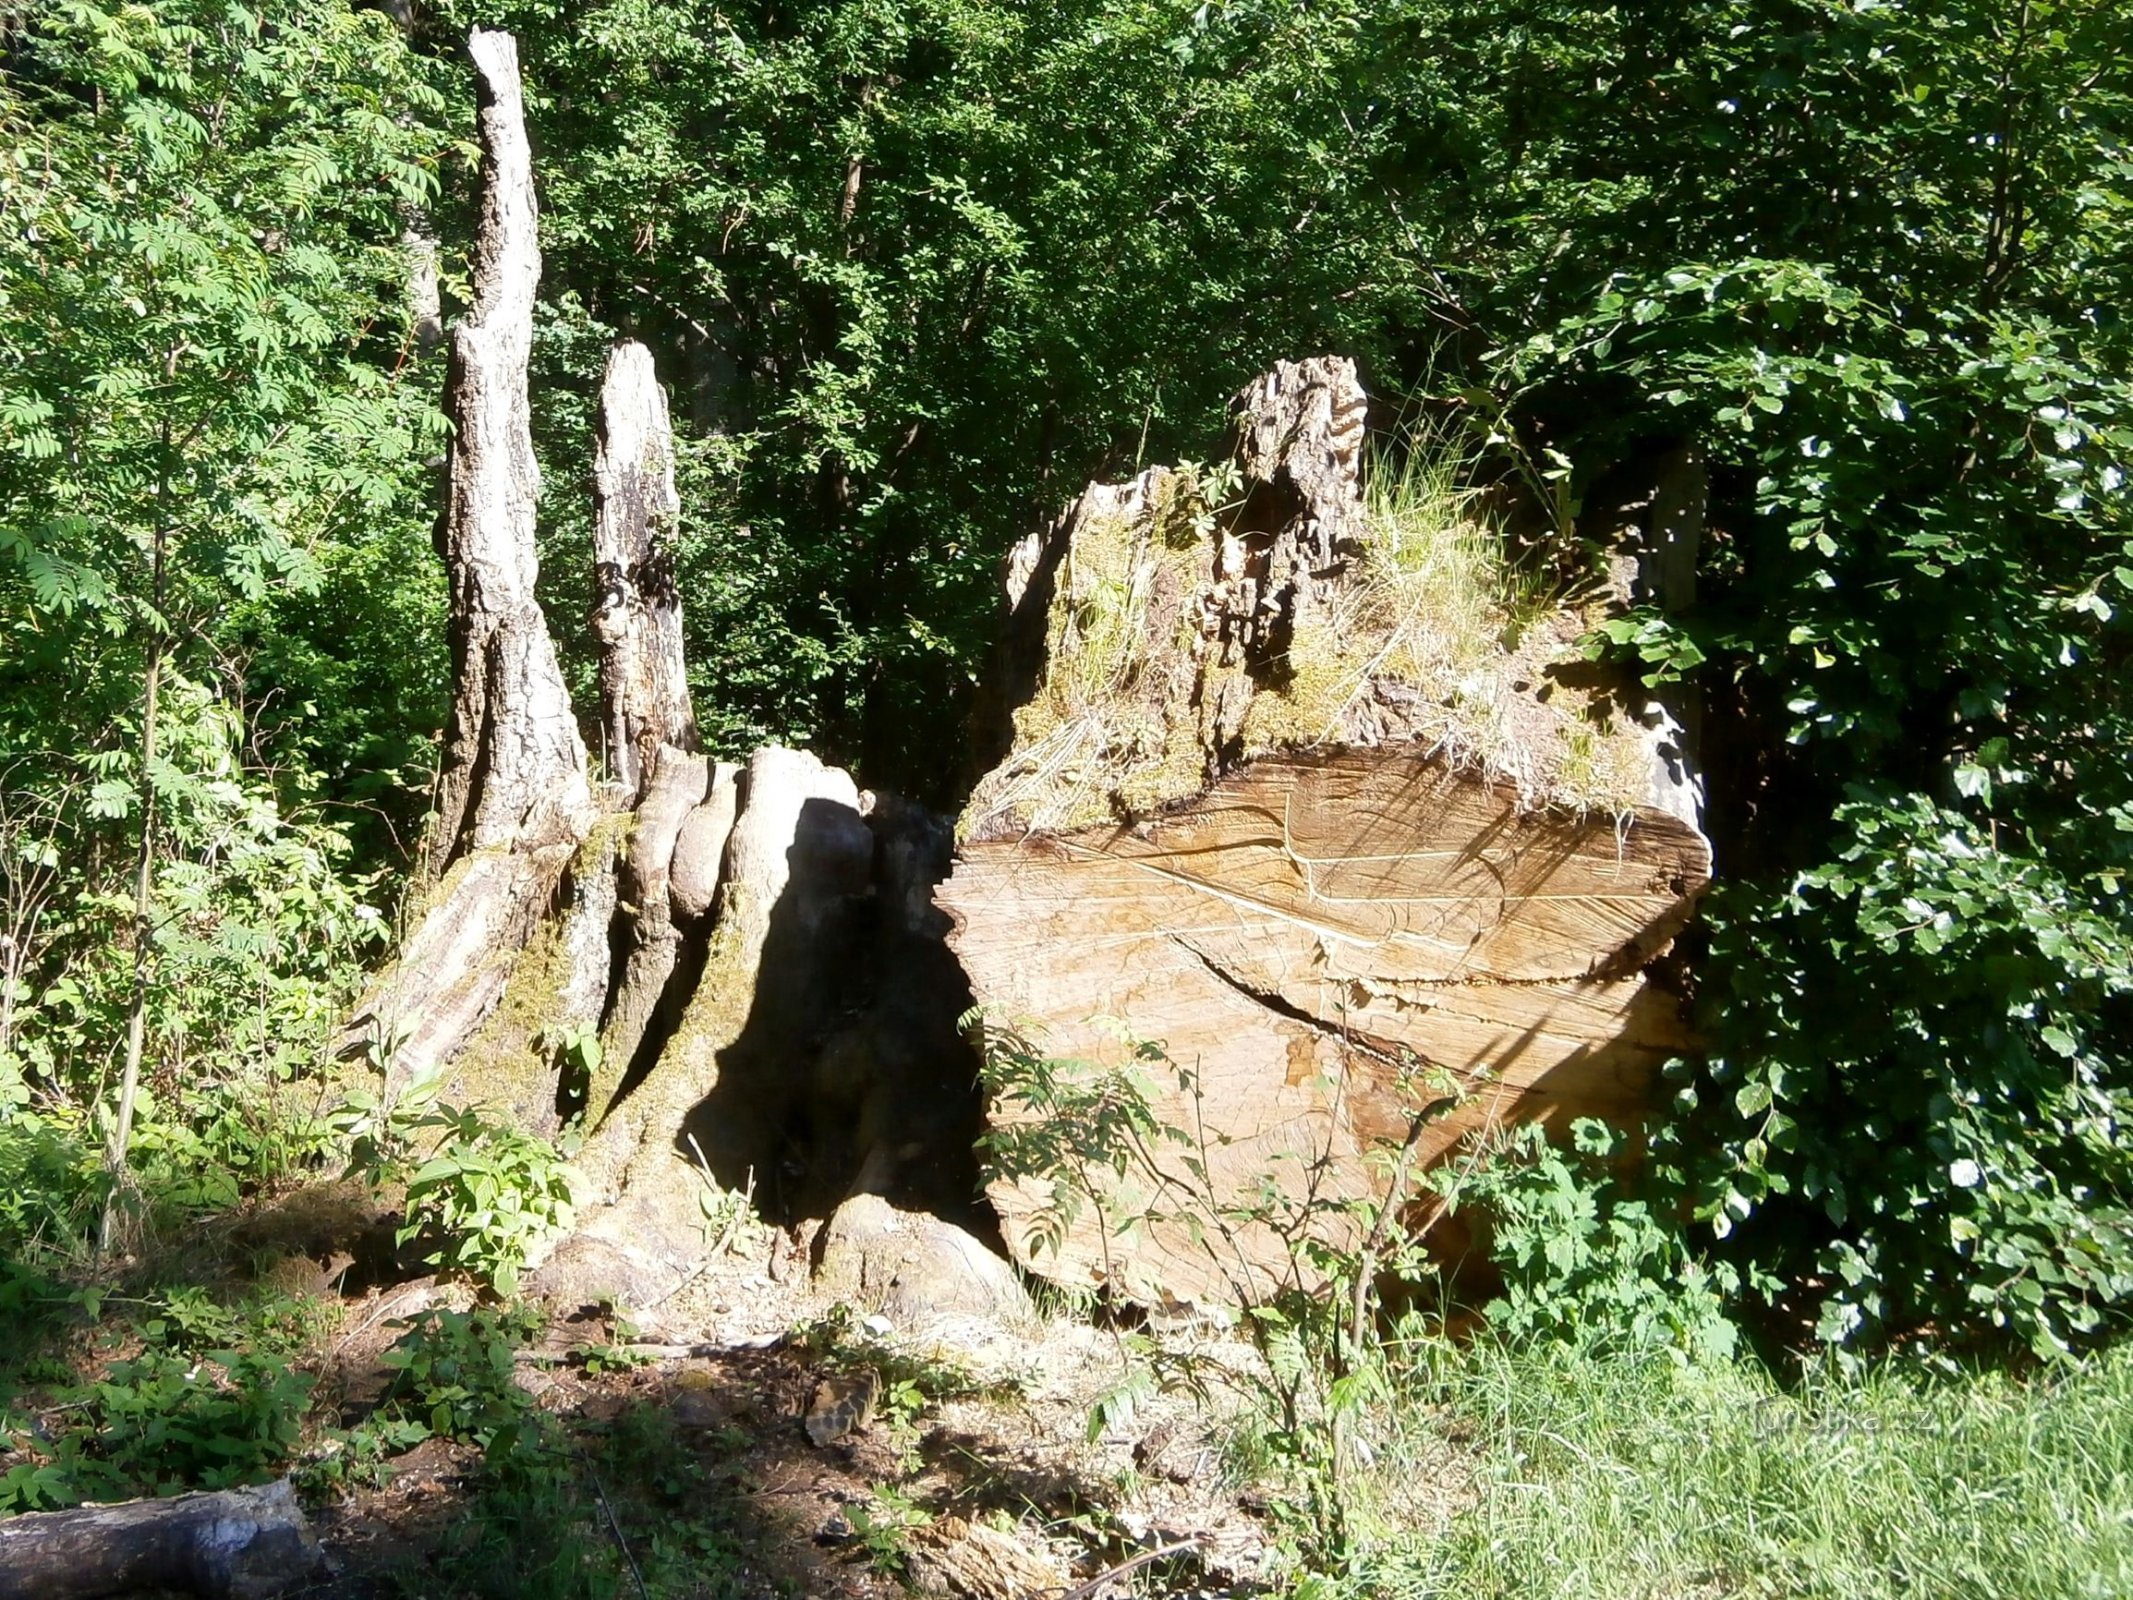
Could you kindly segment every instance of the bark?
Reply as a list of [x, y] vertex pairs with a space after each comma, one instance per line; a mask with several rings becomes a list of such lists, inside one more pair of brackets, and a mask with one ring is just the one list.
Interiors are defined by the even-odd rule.
[[623, 865], [620, 891], [623, 904], [631, 910], [624, 971], [610, 1001], [602, 1035], [602, 1065], [594, 1077], [590, 1105], [598, 1118], [610, 1110], [679, 963], [681, 937], [670, 905], [669, 868], [679, 834], [690, 812], [705, 800], [710, 768], [706, 758], [664, 744], [655, 752]]
[[[678, 1282], [704, 1244], [697, 1198], [707, 1177], [732, 1190], [755, 1181], [773, 1213], [790, 1210], [777, 1193], [784, 1162], [796, 1153], [794, 1130], [812, 1126], [818, 1115], [849, 1131], [868, 1120], [864, 1097], [824, 1092], [824, 1076], [855, 1055], [867, 1086], [879, 1080], [883, 1051], [833, 1049], [878, 1003], [875, 997], [915, 978], [874, 964], [880, 946], [863, 937], [876, 894], [875, 839], [852, 779], [805, 752], [772, 747], [756, 751], [736, 783], [716, 903], [703, 930], [700, 962], [679, 964], [674, 981], [689, 983], [661, 1009], [578, 1161], [589, 1188], [578, 1231], [533, 1278], [537, 1291], [574, 1301], [609, 1292], [644, 1305]], [[825, 1180], [834, 1188], [820, 1214], [843, 1198], [857, 1155]], [[907, 1079], [889, 1092], [915, 1108], [920, 1097]], [[716, 789], [699, 811], [718, 829]], [[612, 1085], [624, 1070], [606, 1056], [602, 1067]], [[877, 1115], [882, 1137], [894, 1140], [893, 1119]], [[953, 998], [935, 1008], [952, 1016]]]
[[719, 888], [725, 851], [737, 812], [739, 765], [720, 761], [713, 767], [708, 795], [684, 820], [669, 868], [669, 900], [673, 915], [690, 921], [701, 917], [711, 909]]
[[439, 545], [449, 570], [453, 706], [441, 764], [429, 858], [433, 890], [398, 958], [358, 1007], [343, 1042], [350, 1049], [370, 1048], [402, 1078], [424, 1072], [456, 1055], [502, 994], [515, 958], [547, 913], [564, 870], [595, 818], [582, 743], [536, 593], [535, 508], [540, 485], [531, 439], [527, 368], [540, 263], [530, 153], [524, 128], [516, 46], [511, 35], [474, 29], [470, 41], [479, 98], [483, 193], [474, 264], [472, 309], [454, 330], [447, 404], [455, 426]]
[[[1381, 615], [1359, 477], [1363, 395], [1345, 361], [1286, 363], [1237, 397], [1232, 416], [1242, 504], [1200, 532], [1180, 520], [1181, 479], [1159, 467], [1124, 486], [1092, 485], [1059, 524], [1020, 548], [1009, 563], [1011, 717], [1011, 743], [965, 811], [961, 860], [937, 897], [956, 925], [951, 941], [992, 1024], [1022, 1029], [1046, 1057], [1130, 1065], [1134, 1040], [1159, 1043], [1180, 1072], [1148, 1073], [1157, 1119], [1188, 1136], [1124, 1184], [1096, 1172], [1059, 1174], [1105, 1195], [1052, 1243], [1053, 1184], [996, 1182], [988, 1190], [1016, 1258], [1041, 1275], [1153, 1302], [1261, 1295], [1302, 1269], [1276, 1220], [1237, 1224], [1271, 1175], [1294, 1222], [1355, 1247], [1350, 1200], [1383, 1197], [1388, 1156], [1413, 1140], [1411, 1162], [1439, 1161], [1484, 1128], [1513, 1118], [1634, 1117], [1661, 1061], [1693, 1045], [1675, 996], [1648, 972], [1692, 913], [1711, 866], [1692, 804], [1657, 803], [1664, 765], [1653, 733], [1595, 691], [1569, 721], [1574, 692], [1546, 671], [1585, 619], [1530, 629], [1537, 642], [1502, 647], [1501, 700], [1489, 710], [1542, 752], [1601, 744], [1621, 766], [1619, 803], [1596, 813], [1551, 805], [1544, 763], [1522, 782], [1447, 758], [1442, 704], [1383, 664], [1429, 654], [1411, 638], [1358, 649], [1354, 630]], [[1676, 476], [1655, 561], [1680, 581], [1694, 485]], [[1008, 1098], [989, 1113], [1010, 1128], [1046, 1111]]]
[[319, 1551], [286, 1480], [265, 1486], [22, 1515], [0, 1523], [0, 1600], [83, 1600], [140, 1592], [179, 1592], [225, 1600], [263, 1600], [307, 1581], [319, 1566]]
[[690, 752], [699, 747], [686, 676], [681, 607], [669, 544], [680, 510], [673, 480], [673, 448], [666, 400], [648, 350], [636, 341], [623, 341], [611, 350], [602, 390], [600, 439], [596, 461], [595, 591], [592, 625], [601, 643], [603, 726], [610, 772], [632, 802], [643, 797], [662, 745]]
[[590, 811], [584, 751], [536, 593], [535, 517], [540, 481], [531, 438], [527, 372], [540, 261], [530, 151], [524, 127], [516, 44], [511, 35], [475, 29], [469, 39], [478, 92], [483, 194], [474, 265], [472, 309], [454, 330], [448, 405], [455, 426], [440, 542], [451, 578], [450, 636], [455, 700], [440, 775], [430, 866], [436, 875], [474, 850], [576, 840]]
[[[1705, 455], [1692, 439], [1674, 438], [1633, 454], [1595, 485], [1579, 529], [1606, 553], [1604, 603], [1611, 613], [1624, 616], [1634, 607], [1648, 607], [1672, 616], [1691, 609], [1696, 601], [1696, 569], [1703, 537], [1708, 496], [1708, 469]], [[1700, 762], [1702, 711], [1700, 692], [1684, 681], [1653, 694], [1636, 685], [1624, 686], [1650, 759], [1650, 781], [1642, 802], [1674, 815], [1693, 827], [1700, 825], [1704, 801]]]
[[429, 351], [444, 339], [437, 240], [426, 231], [427, 223], [413, 219], [403, 231], [400, 242], [407, 262], [408, 276], [406, 303], [412, 333], [422, 350]]

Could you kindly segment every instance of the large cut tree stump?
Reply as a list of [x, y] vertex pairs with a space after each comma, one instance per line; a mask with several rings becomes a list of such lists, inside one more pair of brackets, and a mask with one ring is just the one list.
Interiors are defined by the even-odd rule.
[[[991, 1186], [1011, 1250], [1040, 1275], [1140, 1298], [1202, 1300], [1262, 1291], [1294, 1271], [1293, 1251], [1263, 1224], [1208, 1243], [1268, 1177], [1326, 1233], [1347, 1227], [1337, 1203], [1382, 1190], [1382, 1162], [1434, 1100], [1417, 1153], [1435, 1161], [1491, 1125], [1532, 1118], [1634, 1118], [1663, 1059], [1692, 1045], [1674, 996], [1649, 970], [1690, 916], [1711, 864], [1689, 800], [1654, 748], [1677, 730], [1622, 713], [1605, 695], [1543, 684], [1584, 618], [1485, 649], [1400, 632], [1429, 597], [1404, 590], [1359, 491], [1362, 394], [1346, 361], [1286, 364], [1238, 397], [1234, 420], [1242, 490], [1226, 513], [1162, 468], [1122, 488], [1098, 485], [1011, 562], [1008, 680], [1018, 685], [1011, 747], [974, 793], [959, 863], [938, 897], [957, 923], [952, 942], [988, 1015], [1056, 1059], [1120, 1066], [1151, 1041], [1183, 1072], [1148, 1072], [1155, 1113], [1190, 1142], [1149, 1147], [1161, 1174], [1090, 1175], [1110, 1216], [1087, 1204], [1060, 1239], [1054, 1186], [1031, 1178]], [[989, 1114], [1009, 1126], [1043, 1111], [1008, 1099]], [[1439, 656], [1460, 662], [1460, 683], [1431, 680]], [[1485, 704], [1460, 703], [1479, 676], [1494, 685]]]
[[267, 1600], [309, 1580], [320, 1565], [320, 1553], [286, 1480], [264, 1486], [24, 1515], [0, 1522], [0, 1600], [85, 1600], [147, 1592], [192, 1594], [216, 1600]]

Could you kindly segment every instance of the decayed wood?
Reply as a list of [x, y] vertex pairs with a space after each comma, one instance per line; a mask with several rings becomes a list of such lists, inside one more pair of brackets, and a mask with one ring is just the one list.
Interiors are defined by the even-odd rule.
[[[1688, 919], [1711, 868], [1689, 791], [1660, 782], [1658, 737], [1624, 725], [1607, 734], [1651, 803], [1585, 816], [1539, 805], [1515, 785], [1455, 767], [1423, 739], [1429, 707], [1411, 686], [1361, 679], [1326, 732], [1267, 750], [1245, 736], [1312, 662], [1362, 571], [1361, 391], [1347, 362], [1284, 364], [1240, 395], [1231, 413], [1243, 504], [1195, 545], [1158, 521], [1174, 487], [1159, 468], [1123, 488], [1093, 484], [1065, 519], [1017, 553], [1007, 573], [1014, 634], [1040, 658], [1022, 663], [1014, 745], [974, 792], [956, 872], [937, 894], [976, 997], [995, 1023], [1022, 1030], [1049, 1056], [1123, 1066], [1139, 1040], [1158, 1043], [1179, 1070], [1148, 1073], [1156, 1115], [1191, 1143], [1155, 1149], [1159, 1177], [1101, 1178], [1112, 1225], [1090, 1207], [1057, 1244], [1043, 1237], [1057, 1220], [1048, 1185], [995, 1183], [990, 1193], [1018, 1259], [1042, 1275], [1151, 1300], [1229, 1298], [1243, 1276], [1261, 1290], [1294, 1269], [1294, 1252], [1262, 1225], [1210, 1250], [1220, 1219], [1271, 1176], [1294, 1208], [1373, 1194], [1384, 1181], [1371, 1153], [1402, 1145], [1447, 1074], [1457, 1103], [1420, 1134], [1414, 1158], [1428, 1163], [1497, 1121], [1635, 1115], [1660, 1061], [1692, 1045], [1674, 996], [1646, 973]], [[1043, 1114], [1011, 1100], [991, 1108], [1001, 1124]], [[1561, 706], [1501, 708], [1556, 722]], [[1137, 757], [1166, 767], [1152, 791]], [[1327, 1230], [1347, 1227], [1330, 1204], [1317, 1209]], [[1082, 658], [1099, 648], [1113, 652], [1100, 673]], [[1119, 595], [1123, 618], [1092, 609]]]
[[482, 152], [482, 209], [476, 243], [472, 308], [454, 330], [448, 405], [455, 426], [440, 541], [453, 585], [449, 630], [454, 671], [454, 706], [440, 774], [431, 861], [438, 873], [469, 851], [581, 834], [589, 804], [583, 747], [536, 594], [535, 513], [541, 483], [531, 440], [527, 374], [540, 261], [530, 151], [524, 127], [516, 43], [511, 35], [474, 29], [468, 45], [476, 70]]
[[22, 1515], [0, 1522], [0, 1600], [83, 1600], [142, 1592], [179, 1592], [230, 1600], [264, 1600], [307, 1580], [319, 1566], [319, 1551], [286, 1480], [265, 1486]]
[[527, 370], [539, 269], [535, 205], [514, 38], [476, 28], [469, 39], [479, 98], [483, 191], [470, 310], [454, 330], [447, 404], [455, 426], [439, 545], [449, 571], [453, 706], [440, 769], [428, 865], [435, 882], [429, 902], [396, 960], [359, 1005], [344, 1042], [388, 1053], [399, 1073], [419, 1074], [455, 1053], [501, 994], [513, 959], [547, 912], [559, 878], [595, 815], [582, 743], [536, 593], [535, 510], [540, 480], [531, 442]]
[[1026, 1600], [1032, 1596], [1064, 1594], [1071, 1579], [1058, 1558], [1033, 1540], [993, 1527], [950, 1516], [912, 1531], [906, 1553], [916, 1591], [929, 1596], [952, 1596], [962, 1600]]
[[698, 740], [686, 677], [681, 608], [669, 543], [679, 512], [667, 402], [644, 345], [623, 340], [610, 353], [602, 389], [600, 435], [596, 459], [595, 598], [591, 624], [602, 645], [601, 678], [607, 761], [629, 799], [643, 795], [662, 744], [693, 752]]
[[684, 820], [669, 866], [668, 888], [670, 907], [675, 916], [692, 921], [709, 911], [717, 894], [727, 841], [731, 835], [737, 810], [739, 765], [720, 761], [713, 766], [708, 795]]

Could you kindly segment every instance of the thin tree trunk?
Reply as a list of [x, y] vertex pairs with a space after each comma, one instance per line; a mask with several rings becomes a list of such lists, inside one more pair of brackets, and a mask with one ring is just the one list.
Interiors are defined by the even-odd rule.
[[142, 815], [135, 884], [133, 969], [126, 1048], [117, 1110], [105, 1159], [110, 1182], [99, 1228], [99, 1250], [108, 1252], [114, 1244], [122, 1193], [128, 1183], [127, 1160], [146, 1040], [154, 925], [154, 867], [156, 811], [153, 771], [157, 757], [160, 678], [164, 660], [168, 535], [163, 516], [167, 493], [170, 432], [167, 421], [162, 429], [163, 461], [159, 475], [157, 525], [153, 534], [150, 631], [144, 672], [138, 778]]

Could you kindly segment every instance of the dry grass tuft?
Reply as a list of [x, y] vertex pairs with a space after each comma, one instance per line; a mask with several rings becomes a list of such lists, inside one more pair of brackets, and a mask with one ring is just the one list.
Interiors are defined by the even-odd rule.
[[1630, 810], [1644, 798], [1649, 760], [1635, 729], [1581, 691], [1553, 679], [1549, 669], [1573, 659], [1590, 620], [1506, 559], [1504, 537], [1479, 516], [1474, 495], [1458, 486], [1455, 456], [1438, 441], [1417, 439], [1396, 464], [1383, 452], [1367, 463], [1364, 477], [1366, 530], [1361, 579], [1342, 592], [1331, 618], [1300, 634], [1291, 655], [1292, 681], [1257, 697], [1245, 724], [1248, 755], [1332, 743], [1377, 743], [1369, 703], [1389, 693], [1403, 705], [1404, 730], [1459, 769], [1514, 786], [1526, 807], [1605, 813]]

